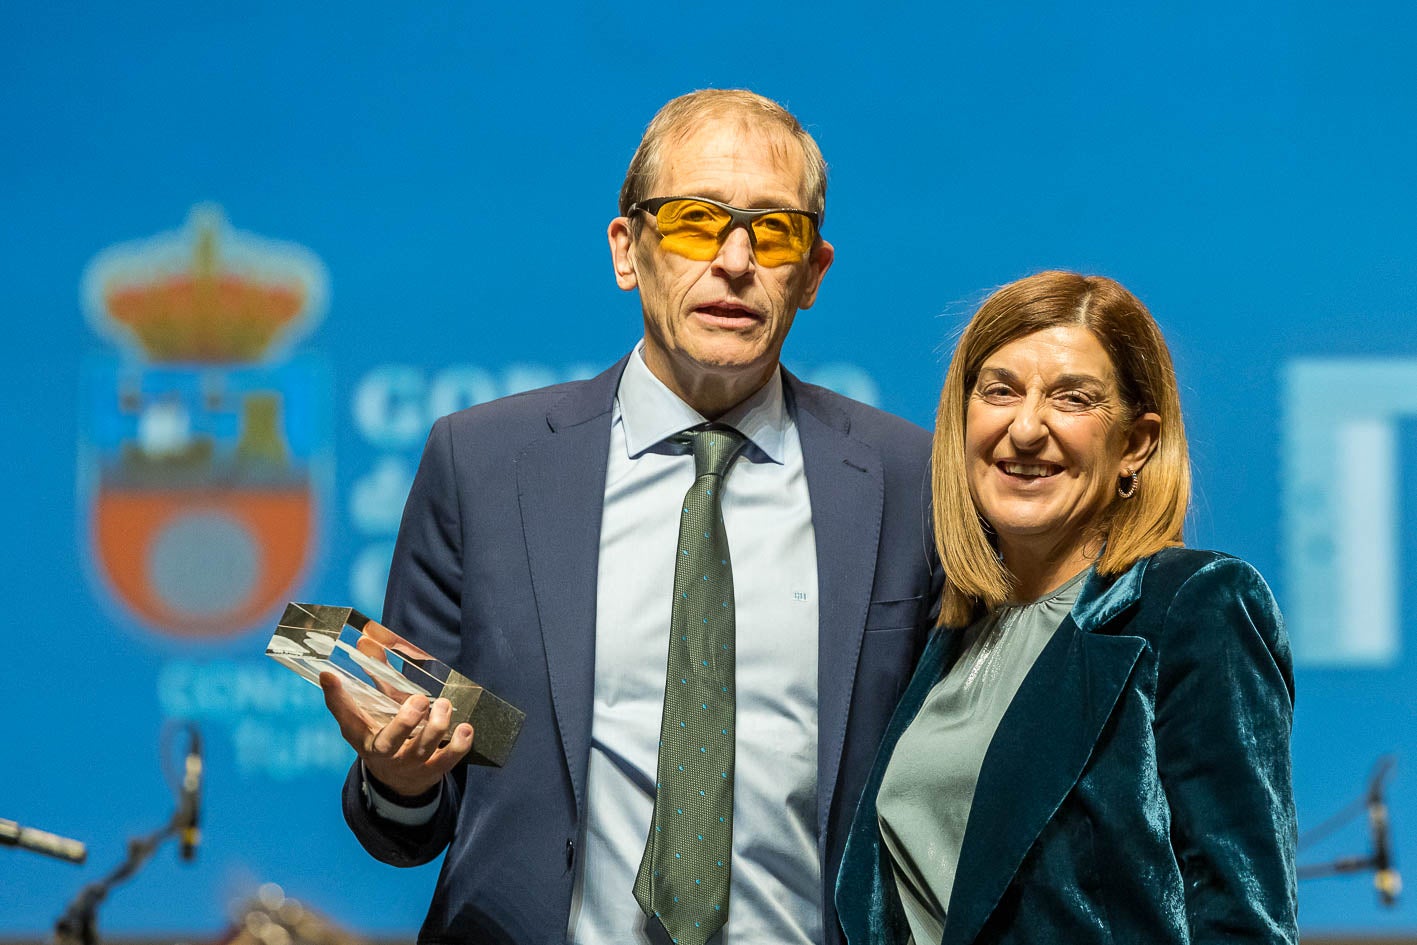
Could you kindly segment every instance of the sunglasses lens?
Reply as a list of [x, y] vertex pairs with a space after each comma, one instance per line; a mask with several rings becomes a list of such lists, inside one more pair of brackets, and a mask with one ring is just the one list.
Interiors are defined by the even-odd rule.
[[713, 259], [717, 255], [720, 245], [719, 236], [726, 231], [732, 217], [725, 211], [711, 204], [692, 200], [676, 200], [663, 204], [655, 218], [662, 238], [662, 249], [695, 260], [704, 261]]
[[771, 213], [755, 219], [752, 224], [756, 247], [756, 258], [760, 264], [769, 267], [799, 262], [808, 254], [812, 240], [812, 226], [809, 218], [799, 213]]
[[[656, 222], [665, 250], [690, 259], [704, 261], [713, 259], [719, 251], [732, 223], [732, 216], [723, 208], [701, 201], [686, 199], [666, 202], [657, 212]], [[767, 267], [799, 262], [808, 255], [814, 236], [810, 218], [800, 213], [776, 212], [753, 218], [751, 225], [757, 263]]]

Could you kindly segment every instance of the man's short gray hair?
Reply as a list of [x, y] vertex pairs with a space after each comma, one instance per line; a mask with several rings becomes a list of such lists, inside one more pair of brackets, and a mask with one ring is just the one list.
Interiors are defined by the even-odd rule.
[[748, 90], [705, 89], [692, 92], [674, 99], [664, 105], [650, 122], [630, 163], [620, 192], [619, 205], [620, 215], [628, 215], [631, 206], [654, 195], [648, 192], [659, 176], [664, 149], [683, 138], [706, 120], [736, 118], [746, 130], [777, 133], [799, 144], [804, 161], [803, 193], [809, 204], [802, 209], [824, 212], [827, 181], [827, 168], [819, 146], [798, 120], [779, 103]]

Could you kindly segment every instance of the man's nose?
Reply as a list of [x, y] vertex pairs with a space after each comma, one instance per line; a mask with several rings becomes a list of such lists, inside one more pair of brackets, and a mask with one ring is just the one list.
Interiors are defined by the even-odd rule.
[[746, 226], [733, 226], [727, 234], [714, 260], [714, 267], [730, 278], [740, 276], [752, 271], [756, 265], [754, 250], [750, 234]]

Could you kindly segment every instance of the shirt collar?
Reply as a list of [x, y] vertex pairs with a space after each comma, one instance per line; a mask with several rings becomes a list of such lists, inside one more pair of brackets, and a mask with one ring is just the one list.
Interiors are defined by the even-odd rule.
[[[616, 398], [629, 456], [635, 458], [671, 436], [709, 421], [683, 401], [652, 373], [643, 359], [643, 341], [629, 360], [620, 380]], [[785, 405], [780, 365], [760, 389], [717, 420], [737, 430], [770, 461], [780, 464], [784, 463], [784, 439], [789, 420]]]

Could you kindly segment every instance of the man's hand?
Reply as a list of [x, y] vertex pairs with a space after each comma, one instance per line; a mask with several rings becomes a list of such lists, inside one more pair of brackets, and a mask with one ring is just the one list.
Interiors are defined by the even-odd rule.
[[431, 701], [424, 695], [411, 695], [387, 724], [379, 726], [368, 718], [344, 689], [336, 673], [323, 672], [319, 678], [327, 707], [338, 723], [343, 737], [358, 753], [369, 775], [404, 798], [413, 798], [430, 791], [471, 748], [474, 731], [469, 723], [459, 723], [446, 745], [439, 746], [450, 730], [451, 702], [442, 698]]

